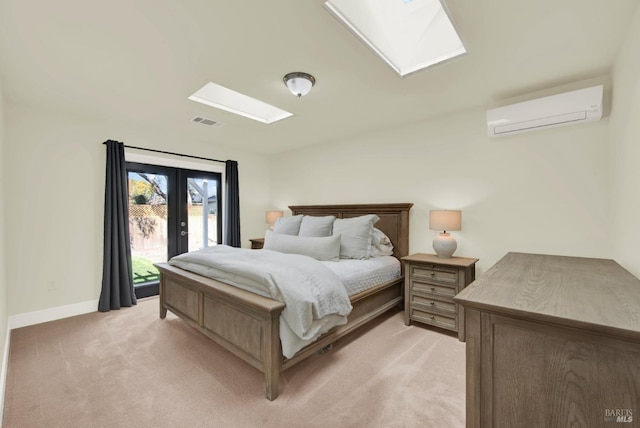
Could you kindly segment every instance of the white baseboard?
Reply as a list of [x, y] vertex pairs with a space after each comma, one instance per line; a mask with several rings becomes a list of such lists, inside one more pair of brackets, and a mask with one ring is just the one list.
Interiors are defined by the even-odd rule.
[[8, 316], [8, 330], [10, 330], [27, 326], [56, 320], [73, 316], [80, 315], [97, 311], [98, 305], [98, 300], [93, 300], [91, 301], [83, 302], [26, 313]]

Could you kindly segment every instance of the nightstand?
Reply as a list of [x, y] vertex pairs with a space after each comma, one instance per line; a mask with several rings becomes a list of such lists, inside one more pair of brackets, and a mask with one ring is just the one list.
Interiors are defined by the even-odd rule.
[[262, 249], [264, 245], [264, 238], [253, 238], [255, 239], [250, 239], [251, 245], [251, 249]]
[[453, 257], [444, 259], [430, 254], [418, 253], [401, 258], [405, 264], [405, 325], [410, 325], [411, 321], [415, 321], [426, 324], [457, 332], [460, 341], [465, 341], [464, 324], [464, 308], [454, 302], [453, 297], [475, 280], [475, 265], [478, 259], [473, 258]]

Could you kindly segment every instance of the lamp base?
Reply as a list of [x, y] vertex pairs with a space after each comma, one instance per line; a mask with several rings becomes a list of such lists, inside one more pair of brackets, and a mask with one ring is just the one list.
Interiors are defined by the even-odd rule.
[[450, 258], [457, 249], [457, 243], [455, 239], [447, 232], [443, 232], [434, 238], [433, 243], [433, 248], [439, 258]]

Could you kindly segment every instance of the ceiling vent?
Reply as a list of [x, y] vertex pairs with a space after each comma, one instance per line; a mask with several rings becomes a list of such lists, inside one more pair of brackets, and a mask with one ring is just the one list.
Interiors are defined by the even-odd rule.
[[223, 125], [221, 122], [217, 122], [213, 120], [197, 116], [192, 119], [192, 122], [198, 123], [209, 126], [219, 127]]
[[565, 125], [601, 120], [602, 115], [603, 85], [592, 87], [527, 101], [487, 111], [487, 121], [488, 135], [491, 137]]

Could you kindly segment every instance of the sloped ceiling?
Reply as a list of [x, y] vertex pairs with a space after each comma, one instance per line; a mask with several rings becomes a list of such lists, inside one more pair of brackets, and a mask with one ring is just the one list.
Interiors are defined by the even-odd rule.
[[[201, 0], [113, 0], [108, 2], [89, 0], [0, 0], [0, 79], [6, 101], [34, 105], [86, 118], [129, 124], [145, 129], [178, 131], [187, 138], [232, 146], [261, 153], [275, 153], [390, 127], [394, 127], [469, 108], [494, 106], [501, 99], [608, 74], [638, 4], [638, 0], [545, 0], [531, 1], [495, 0], [446, 0], [446, 4], [469, 52], [465, 56], [403, 78], [398, 76], [324, 9], [322, 0], [255, 0], [235, 1]], [[295, 113], [295, 117], [267, 125], [189, 101], [187, 97], [210, 80]], [[318, 79], [310, 94], [300, 99], [290, 95], [281, 78], [290, 71], [306, 71]], [[190, 122], [195, 115], [224, 123], [223, 127], [208, 127]]]

